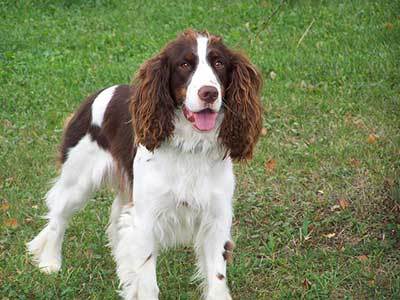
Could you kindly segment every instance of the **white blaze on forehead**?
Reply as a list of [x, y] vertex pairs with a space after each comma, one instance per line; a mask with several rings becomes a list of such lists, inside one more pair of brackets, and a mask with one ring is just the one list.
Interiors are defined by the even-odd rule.
[[113, 96], [115, 91], [118, 86], [116, 85], [102, 91], [95, 99], [92, 105], [92, 124], [101, 127], [104, 116], [105, 111], [109, 103]]
[[208, 61], [207, 60], [207, 56], [208, 44], [209, 40], [207, 36], [199, 35], [196, 40], [197, 44], [197, 51], [198, 63], [188, 86], [187, 93], [186, 101], [185, 103], [188, 109], [195, 112], [199, 111], [205, 108], [204, 103], [199, 97], [198, 94], [199, 89], [204, 86], [211, 86], [215, 87], [218, 91], [218, 97], [216, 101], [212, 104], [212, 109], [219, 110], [221, 106], [222, 101], [221, 96], [221, 87], [219, 83], [218, 79]]
[[199, 36], [197, 39], [197, 52], [199, 61], [199, 65], [202, 64], [207, 64], [207, 52], [208, 38], [203, 36]]

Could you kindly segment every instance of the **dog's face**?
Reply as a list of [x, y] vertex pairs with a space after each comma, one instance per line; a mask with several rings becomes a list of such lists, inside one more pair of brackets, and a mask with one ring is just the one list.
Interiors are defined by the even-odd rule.
[[[240, 160], [251, 157], [255, 143], [258, 139], [261, 128], [261, 106], [259, 95], [261, 84], [261, 77], [256, 69], [245, 56], [226, 47], [223, 43], [221, 38], [205, 32], [198, 32], [188, 29], [175, 40], [171, 42], [157, 55], [143, 64], [136, 77], [134, 83], [131, 108], [133, 116], [133, 124], [137, 142], [152, 150], [160, 146], [163, 141], [173, 135], [176, 111], [181, 109], [187, 121], [191, 123], [194, 131], [207, 132], [215, 129], [219, 130], [219, 139], [229, 152], [231, 158]], [[218, 129], [216, 120], [219, 114], [223, 114], [223, 119]]]
[[171, 74], [170, 87], [175, 102], [182, 104], [182, 110], [187, 120], [192, 123], [193, 127], [197, 130], [202, 131], [209, 131], [215, 129], [217, 116], [221, 111], [225, 90], [227, 89], [229, 81], [228, 75], [231, 68], [229, 53], [218, 37], [211, 38], [205, 35], [191, 33], [174, 42], [167, 51]]

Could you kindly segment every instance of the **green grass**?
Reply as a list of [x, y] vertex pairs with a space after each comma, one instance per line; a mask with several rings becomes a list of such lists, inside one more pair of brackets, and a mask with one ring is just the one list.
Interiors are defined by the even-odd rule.
[[[92, 91], [117, 83], [127, 83], [142, 62], [156, 53], [167, 42], [187, 27], [205, 29], [222, 35], [228, 45], [245, 50], [262, 72], [265, 79], [263, 94], [266, 134], [260, 141], [253, 162], [236, 166], [237, 184], [233, 234], [237, 245], [234, 262], [229, 268], [229, 283], [235, 299], [400, 299], [400, 5], [398, 1], [287, 1], [273, 17], [269, 18], [281, 1], [180, 1], [173, 4], [166, 0], [143, 2], [117, 0], [15, 1], [11, 4], [0, 3], [0, 80], [1, 84], [0, 113], [0, 299], [115, 299], [118, 285], [114, 263], [107, 248], [105, 231], [113, 195], [104, 191], [94, 197], [84, 211], [75, 217], [65, 237], [63, 268], [58, 275], [44, 276], [30, 262], [23, 245], [31, 239], [46, 222], [40, 218], [46, 211], [43, 199], [50, 179], [56, 175], [55, 154], [61, 135], [63, 119]], [[179, 248], [162, 255], [158, 265], [158, 280], [162, 299], [199, 299], [198, 283], [189, 280], [194, 271], [194, 257], [190, 248]], [[337, 206], [339, 199], [345, 199], [349, 205], [343, 209]], [[312, 26], [299, 45], [299, 40], [314, 19]], [[278, 76], [273, 80], [269, 77], [272, 70]]]

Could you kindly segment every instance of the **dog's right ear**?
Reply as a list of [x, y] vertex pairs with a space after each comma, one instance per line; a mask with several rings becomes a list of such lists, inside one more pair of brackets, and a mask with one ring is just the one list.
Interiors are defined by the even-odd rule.
[[174, 130], [174, 115], [175, 107], [173, 99], [171, 95], [169, 86], [170, 72], [166, 56], [162, 53], [147, 61], [141, 66], [133, 81], [132, 88], [131, 104], [132, 121], [136, 144], [140, 144], [146, 147], [150, 151], [152, 151], [161, 145], [163, 141], [169, 138], [172, 134]]

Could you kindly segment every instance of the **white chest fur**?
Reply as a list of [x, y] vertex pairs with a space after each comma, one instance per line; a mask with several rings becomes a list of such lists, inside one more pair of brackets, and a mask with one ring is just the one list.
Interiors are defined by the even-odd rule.
[[227, 158], [223, 160], [219, 159], [212, 159], [204, 153], [177, 152], [177, 148], [173, 146], [164, 146], [152, 153], [143, 147], [139, 147], [134, 162], [134, 184], [133, 188], [135, 209], [138, 216], [143, 216], [142, 221], [151, 219], [154, 227], [154, 233], [162, 246], [168, 246], [180, 243], [187, 243], [191, 241], [207, 227], [215, 218], [223, 216], [230, 220], [232, 212], [232, 199], [234, 187], [234, 179], [231, 160]]

